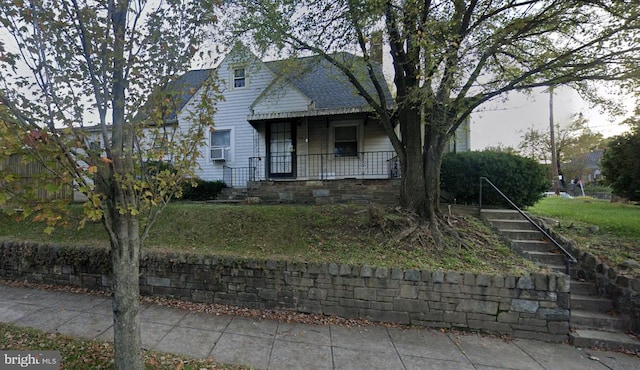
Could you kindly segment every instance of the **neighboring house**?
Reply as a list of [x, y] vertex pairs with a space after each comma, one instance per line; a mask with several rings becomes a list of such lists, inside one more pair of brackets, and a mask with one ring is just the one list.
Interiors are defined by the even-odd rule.
[[[243, 47], [238, 47], [226, 56], [215, 70], [201, 70], [191, 71], [179, 77], [175, 83], [183, 85], [175, 119], [182, 129], [188, 127], [190, 110], [200, 99], [200, 86], [210, 74], [214, 73], [220, 86], [220, 92], [224, 99], [217, 101], [214, 119], [215, 128], [210, 134], [208, 146], [200, 159], [198, 176], [205, 180], [223, 180], [229, 187], [245, 187], [248, 181], [273, 180], [326, 180], [351, 178], [364, 179], [386, 179], [398, 174], [396, 155], [385, 131], [369, 106], [337, 68], [325, 60], [317, 56], [267, 62], [261, 61]], [[335, 55], [353, 66], [352, 72], [357, 76], [366, 73], [360, 58], [346, 52]], [[459, 132], [454, 147], [458, 152], [468, 148], [468, 123]], [[389, 102], [393, 100], [386, 84], [384, 88]], [[364, 84], [366, 89], [374, 89], [370, 83]], [[382, 77], [382, 67], [379, 63], [379, 73]]]
[[449, 145], [447, 149], [448, 152], [458, 153], [459, 152], [466, 152], [471, 150], [470, 135], [470, 117], [468, 117], [459, 127], [454, 134], [454, 137], [450, 140]]
[[592, 152], [579, 155], [571, 159], [571, 161], [566, 165], [567, 169], [571, 176], [582, 180], [584, 183], [596, 181], [601, 177], [601, 171], [600, 166], [604, 151], [602, 150], [597, 150]]

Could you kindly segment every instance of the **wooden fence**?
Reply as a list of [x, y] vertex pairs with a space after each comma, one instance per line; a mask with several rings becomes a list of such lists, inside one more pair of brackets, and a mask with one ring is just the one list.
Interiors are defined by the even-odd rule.
[[[9, 186], [18, 192], [37, 187], [37, 199], [42, 200], [73, 200], [73, 190], [71, 186], [63, 186], [56, 192], [50, 192], [45, 189], [47, 183], [59, 184], [60, 180], [56, 178], [53, 174], [47, 175], [49, 171], [43, 164], [33, 161], [23, 161], [21, 155], [12, 155], [7, 157], [0, 159], [0, 173], [6, 174], [12, 174], [18, 178]], [[0, 182], [5, 180], [0, 175]]]

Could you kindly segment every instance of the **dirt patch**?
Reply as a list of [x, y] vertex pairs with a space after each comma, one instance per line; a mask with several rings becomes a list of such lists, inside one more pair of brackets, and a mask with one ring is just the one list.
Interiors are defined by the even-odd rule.
[[422, 256], [427, 256], [434, 268], [462, 271], [497, 273], [512, 273], [520, 267], [520, 272], [541, 270], [538, 266], [512, 253], [507, 245], [486, 225], [476, 217], [454, 213], [443, 214], [438, 220], [424, 221], [416, 214], [399, 207], [389, 208], [374, 205], [360, 208], [346, 207], [332, 210], [332, 222], [335, 232], [340, 233], [344, 239], [361, 239], [365, 236], [372, 239], [373, 243], [381, 246], [381, 250], [392, 251], [396, 254], [415, 255], [418, 260]]

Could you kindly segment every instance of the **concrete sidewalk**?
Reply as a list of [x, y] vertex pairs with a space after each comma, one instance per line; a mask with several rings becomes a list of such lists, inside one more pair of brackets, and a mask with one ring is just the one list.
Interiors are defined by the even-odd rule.
[[[214, 357], [218, 362], [248, 366], [259, 369], [516, 369], [552, 369], [565, 370], [616, 369], [623, 370], [640, 369], [640, 359], [619, 353], [576, 348], [572, 346], [520, 339], [508, 341], [482, 335], [445, 333], [428, 329], [401, 329], [381, 327], [348, 328], [340, 326], [317, 326], [193, 312], [154, 305], [144, 304], [141, 309], [142, 342], [146, 349], [203, 358]], [[11, 287], [0, 284], [0, 321], [79, 337], [102, 340], [113, 340], [111, 298], [54, 291]]]

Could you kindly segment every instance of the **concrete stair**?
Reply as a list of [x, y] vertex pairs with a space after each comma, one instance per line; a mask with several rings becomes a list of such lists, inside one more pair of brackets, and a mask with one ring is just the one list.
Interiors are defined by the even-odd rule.
[[240, 204], [244, 203], [248, 195], [247, 188], [225, 188], [217, 195], [216, 200], [210, 202], [212, 203], [225, 204]]
[[582, 347], [597, 347], [611, 349], [623, 348], [640, 352], [640, 340], [632, 334], [627, 333], [631, 325], [630, 318], [617, 313], [611, 299], [598, 295], [596, 285], [591, 282], [579, 281], [572, 278], [571, 285], [571, 326], [570, 343]]
[[[571, 279], [571, 286], [570, 299], [571, 313], [570, 322], [572, 330], [570, 341], [573, 345], [583, 347], [597, 347], [611, 349], [623, 348], [634, 351], [640, 351], [640, 339], [626, 332], [631, 326], [631, 322], [627, 317], [617, 314], [610, 298], [599, 296], [595, 283]], [[480, 216], [491, 224], [503, 238], [509, 242], [512, 250], [537, 263], [562, 273], [566, 273], [565, 255], [538, 230], [515, 210], [483, 209]]]
[[481, 212], [482, 217], [488, 221], [504, 238], [508, 240], [512, 249], [526, 258], [541, 265], [547, 266], [557, 271], [562, 272], [566, 271], [565, 255], [560, 251], [533, 226], [516, 211], [497, 209], [483, 209]]
[[640, 341], [632, 335], [619, 332], [612, 332], [599, 330], [577, 329], [571, 335], [571, 343], [578, 347], [593, 347], [611, 349], [618, 349], [623, 348], [631, 351], [640, 352]]

